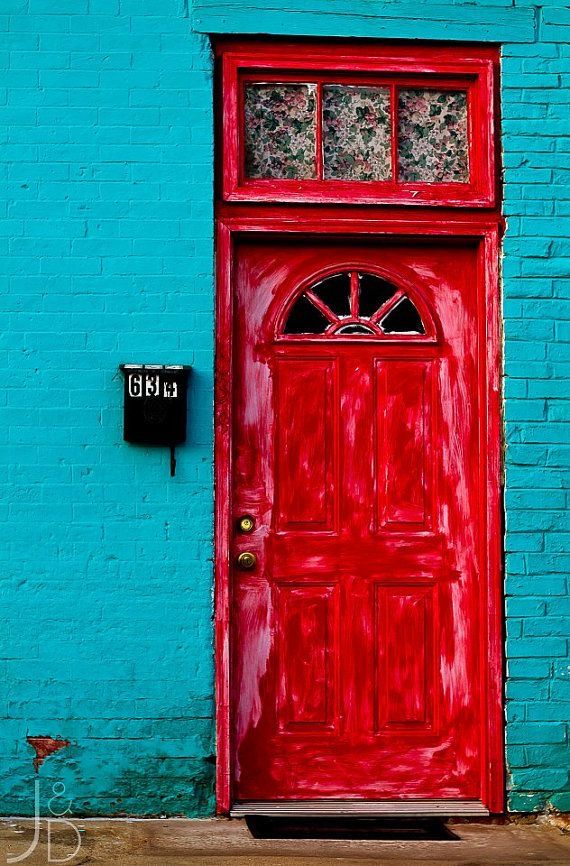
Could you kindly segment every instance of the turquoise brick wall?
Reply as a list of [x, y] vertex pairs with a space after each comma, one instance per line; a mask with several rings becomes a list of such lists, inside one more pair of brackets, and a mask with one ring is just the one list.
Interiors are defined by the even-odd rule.
[[[173, 0], [52, 0], [0, 0], [2, 152], [2, 314], [1, 471], [1, 686], [1, 813], [28, 813], [33, 807], [33, 755], [25, 734], [66, 737], [71, 745], [47, 760], [40, 770], [44, 811], [55, 780], [63, 780], [76, 812], [205, 815], [213, 810], [212, 535], [212, 339], [213, 330], [212, 65], [208, 39], [192, 33], [184, 8]], [[179, 450], [176, 478], [169, 478], [168, 451], [128, 446], [122, 442], [122, 378], [117, 369], [119, 362], [192, 364], [188, 445]]]
[[[32, 752], [25, 735], [65, 736], [71, 744], [46, 761], [40, 772], [44, 810], [54, 782], [63, 780], [76, 812], [207, 815], [213, 810], [213, 696], [211, 602], [213, 249], [212, 244], [212, 67], [206, 33], [249, 33], [502, 42], [502, 93], [506, 234], [504, 266], [507, 470], [508, 751], [510, 809], [569, 808], [568, 757], [569, 628], [567, 522], [569, 320], [568, 237], [568, 10], [553, 3], [445, 0], [425, 7], [398, 0], [287, 0], [286, 6], [261, 0], [196, 0], [191, 14], [183, 0], [0, 0], [3, 218], [1, 237], [4, 389], [0, 394], [1, 529], [1, 746], [6, 772], [0, 773], [1, 813], [30, 813], [33, 806]], [[179, 452], [177, 477], [169, 479], [166, 452], [125, 446], [121, 440], [121, 360], [193, 364], [189, 441]]]

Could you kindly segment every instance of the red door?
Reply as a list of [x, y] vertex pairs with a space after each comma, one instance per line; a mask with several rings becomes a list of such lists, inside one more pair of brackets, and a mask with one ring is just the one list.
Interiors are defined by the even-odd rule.
[[[480, 668], [480, 573], [484, 527], [481, 485], [484, 461], [479, 438], [478, 342], [486, 334], [477, 314], [483, 293], [477, 243], [466, 241], [398, 242], [331, 239], [259, 240], [237, 242], [234, 274], [233, 541], [231, 664], [231, 742], [233, 802], [324, 799], [401, 800], [421, 799], [480, 800], [486, 767], [482, 766], [484, 672]], [[244, 551], [257, 557], [253, 568], [239, 568], [236, 559]], [[238, 521], [246, 514], [254, 518], [253, 532], [241, 532]]]

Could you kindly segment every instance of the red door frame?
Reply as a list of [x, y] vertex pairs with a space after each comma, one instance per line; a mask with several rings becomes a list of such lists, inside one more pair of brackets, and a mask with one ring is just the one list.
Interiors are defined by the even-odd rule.
[[231, 723], [230, 688], [230, 562], [232, 539], [231, 513], [232, 397], [232, 293], [233, 249], [236, 236], [246, 233], [284, 235], [295, 233], [314, 235], [328, 234], [393, 237], [475, 238], [479, 240], [478, 267], [485, 290], [478, 298], [479, 321], [486, 324], [485, 338], [479, 343], [480, 395], [479, 443], [487, 459], [480, 472], [479, 491], [485, 548], [480, 559], [487, 565], [480, 584], [482, 613], [487, 611], [487, 617], [482, 619], [480, 633], [481, 672], [486, 681], [482, 690], [482, 718], [488, 720], [481, 741], [483, 774], [481, 800], [492, 814], [504, 811], [502, 533], [501, 477], [502, 469], [500, 389], [501, 350], [498, 261], [500, 226], [497, 214], [446, 212], [425, 215], [402, 210], [387, 212], [379, 209], [340, 208], [323, 210], [317, 207], [232, 205], [219, 207], [217, 226], [217, 292], [215, 442], [215, 605], [217, 740], [216, 800], [218, 814], [228, 814], [232, 803], [230, 751]]

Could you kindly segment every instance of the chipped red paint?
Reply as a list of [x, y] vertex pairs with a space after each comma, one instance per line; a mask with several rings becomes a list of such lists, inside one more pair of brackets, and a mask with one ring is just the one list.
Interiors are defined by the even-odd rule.
[[[453, 209], [453, 199], [435, 215], [426, 209], [335, 207], [325, 195], [322, 205], [218, 203], [218, 260], [216, 410], [216, 602], [218, 751], [217, 801], [220, 814], [238, 800], [441, 798], [479, 800], [493, 813], [503, 810], [502, 641], [498, 274], [499, 212]], [[426, 337], [282, 337], [282, 325], [294, 295], [327, 273], [358, 270], [376, 272], [407, 291], [426, 324]], [[258, 565], [247, 573], [234, 567], [238, 553], [255, 552]], [[240, 534], [236, 523], [242, 514], [252, 514], [257, 525], [251, 534]]]
[[46, 736], [26, 736], [27, 742], [31, 745], [37, 755], [33, 760], [33, 765], [36, 772], [38, 772], [40, 767], [44, 761], [46, 757], [70, 745], [70, 741], [60, 738], [54, 738]]

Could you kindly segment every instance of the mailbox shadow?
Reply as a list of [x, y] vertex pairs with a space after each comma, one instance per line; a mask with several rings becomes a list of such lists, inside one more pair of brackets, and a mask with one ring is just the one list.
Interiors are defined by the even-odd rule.
[[318, 839], [351, 840], [418, 841], [460, 841], [460, 837], [451, 831], [443, 820], [431, 818], [427, 819], [393, 819], [389, 818], [331, 817], [286, 818], [263, 816], [247, 816], [246, 824], [252, 836], [257, 839]]

